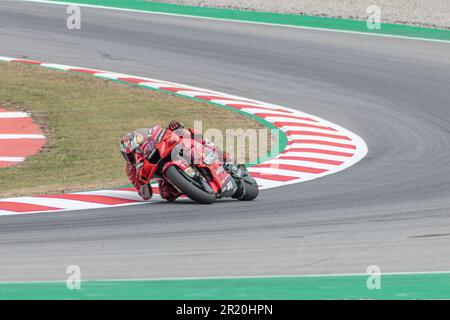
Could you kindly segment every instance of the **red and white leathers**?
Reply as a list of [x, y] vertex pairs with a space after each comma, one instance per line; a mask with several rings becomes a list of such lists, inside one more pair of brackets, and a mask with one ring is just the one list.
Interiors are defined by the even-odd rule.
[[[148, 200], [152, 197], [152, 193], [151, 186], [143, 184], [138, 177], [138, 172], [136, 169], [136, 165], [132, 165], [127, 163], [125, 167], [125, 170], [129, 180], [134, 186], [140, 195], [144, 200]], [[177, 199], [181, 194], [169, 184], [162, 179], [158, 179], [158, 185], [160, 193], [160, 196], [164, 199], [168, 201], [173, 201]]]
[[[145, 200], [151, 199], [153, 193], [150, 185], [140, 180], [140, 170], [142, 170], [142, 163], [146, 156], [147, 149], [147, 145], [149, 144], [150, 135], [147, 133], [151, 132], [151, 129], [139, 129], [133, 132], [143, 138], [139, 141], [139, 147], [134, 149], [134, 155], [135, 161], [134, 163], [126, 162], [125, 171], [129, 180], [134, 186], [138, 192], [139, 195]], [[173, 201], [182, 194], [180, 193], [169, 184], [165, 182], [161, 179], [158, 180], [160, 194], [162, 198], [168, 201]]]

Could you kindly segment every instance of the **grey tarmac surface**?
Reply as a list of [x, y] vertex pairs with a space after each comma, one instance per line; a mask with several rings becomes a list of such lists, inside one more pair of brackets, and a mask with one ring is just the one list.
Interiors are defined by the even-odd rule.
[[383, 272], [450, 270], [450, 44], [204, 20], [82, 8], [82, 30], [66, 30], [66, 7], [61, 6], [1, 1], [0, 6], [0, 55], [26, 58], [146, 76], [203, 87], [288, 106], [319, 116], [343, 126], [361, 136], [368, 143], [369, 153], [364, 160], [343, 172], [305, 183], [262, 192], [256, 201], [249, 203], [223, 201], [207, 206], [184, 203], [171, 204], [161, 203], [112, 209], [0, 217], [0, 280], [64, 280], [67, 265], [80, 265], [84, 279], [225, 276], [337, 273], [364, 273], [369, 265], [378, 265]]

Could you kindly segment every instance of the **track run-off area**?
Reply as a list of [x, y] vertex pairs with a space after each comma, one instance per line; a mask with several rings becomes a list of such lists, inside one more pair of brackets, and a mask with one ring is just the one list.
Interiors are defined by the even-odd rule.
[[[383, 273], [414, 272], [440, 272], [449, 270], [450, 198], [450, 135], [450, 47], [449, 43], [285, 27], [91, 8], [82, 8], [82, 30], [68, 30], [65, 26], [67, 15], [65, 6], [37, 3], [8, 2], [0, 3], [0, 44], [3, 56], [75, 66], [167, 80], [284, 107], [332, 122], [360, 137], [368, 146], [367, 156], [346, 170], [306, 182], [263, 191], [255, 202], [221, 201], [211, 206], [201, 206], [183, 201], [177, 204], [155, 203], [150, 205], [6, 216], [0, 218], [0, 281], [64, 281], [68, 265], [79, 265], [85, 280], [112, 279], [147, 279], [223, 277], [250, 286], [242, 277], [271, 277], [281, 275], [342, 274], [365, 273], [368, 266], [377, 265]], [[423, 273], [391, 286], [391, 297], [397, 298], [426, 279]], [[439, 280], [424, 282], [440, 284], [444, 298], [449, 279], [446, 273], [437, 273]], [[363, 287], [359, 297], [368, 295], [364, 275], [354, 285]], [[323, 277], [316, 277], [314, 288], [330, 281]], [[225, 282], [220, 288], [229, 288], [230, 284]]]

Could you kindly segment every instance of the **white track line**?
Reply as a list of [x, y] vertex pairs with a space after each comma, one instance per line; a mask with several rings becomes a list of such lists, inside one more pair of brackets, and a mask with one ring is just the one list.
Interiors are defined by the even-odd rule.
[[254, 172], [267, 174], [276, 175], [286, 176], [290, 177], [301, 178], [317, 177], [317, 174], [315, 174], [304, 172], [280, 169], [275, 167], [271, 168], [252, 167], [248, 169], [250, 173]]
[[162, 87], [168, 87], [168, 88], [172, 87], [176, 87], [177, 86], [166, 84], [167, 83], [150, 82], [143, 82], [138, 84], [140, 85], [138, 86], [142, 86], [151, 88], [158, 89]]
[[302, 148], [306, 148], [311, 149], [309, 148], [315, 149], [319, 149], [329, 151], [335, 151], [340, 152], [349, 153], [353, 154], [355, 151], [354, 149], [344, 148], [345, 147], [332, 146], [310, 143], [293, 143], [295, 144], [288, 145], [285, 150], [287, 150], [287, 152], [292, 149]]
[[36, 134], [0, 134], [0, 140], [5, 139], [46, 139], [44, 135]]
[[336, 167], [336, 165], [320, 163], [309, 161], [290, 160], [280, 159], [277, 158], [270, 161], [271, 164], [283, 164], [296, 166], [300, 166], [313, 168], [318, 169], [323, 169], [328, 170], [337, 168]]
[[[352, 141], [339, 138], [325, 137], [320, 136], [308, 135], [304, 134], [306, 135], [298, 135], [294, 136], [296, 137], [290, 136], [288, 140], [291, 141], [309, 140], [313, 140], [327, 142], [333, 142], [342, 144], [347, 145], [353, 145]], [[309, 130], [304, 130], [307, 131]]]
[[[301, 126], [281, 126], [283, 127], [279, 127], [285, 132], [290, 131], [307, 131], [319, 133], [337, 135], [339, 135], [348, 136], [339, 131], [334, 131], [326, 129], [320, 128]], [[321, 124], [312, 124], [314, 125], [325, 126], [322, 122]], [[294, 134], [287, 134], [288, 138]], [[313, 123], [308, 123], [311, 124]]]
[[43, 63], [40, 65], [44, 67], [51, 68], [60, 70], [64, 70], [65, 71], [69, 69], [76, 68], [76, 67], [64, 65], [48, 63]]
[[23, 112], [0, 112], [0, 119], [11, 118], [26, 118], [30, 117], [30, 114]]
[[[270, 122], [288, 122], [303, 121], [306, 123], [314, 124], [318, 124], [319, 122], [316, 120], [312, 118], [309, 120], [303, 119], [289, 118], [288, 116], [290, 115], [286, 114], [282, 114], [279, 116], [267, 116], [261, 117], [264, 119]], [[273, 112], [269, 111], [265, 113], [271, 113]]]
[[[207, 280], [231, 280], [260, 279], [299, 278], [336, 277], [369, 277], [368, 273], [331, 273], [329, 274], [287, 274], [265, 275], [241, 276], [216, 276], [182, 277], [173, 277], [151, 278], [138, 278], [116, 279], [95, 279], [95, 281], [104, 282], [130, 282], [153, 281], [157, 282], [162, 281], [184, 281]], [[380, 276], [396, 276], [419, 275], [435, 275], [442, 274], [449, 275], [450, 271], [446, 270], [447, 271], [439, 271], [395, 272], [381, 272]], [[0, 284], [15, 284], [22, 283], [31, 284], [54, 283], [66, 284], [66, 280], [44, 280], [42, 281], [0, 281]]]
[[317, 158], [319, 158], [324, 160], [343, 161], [348, 161], [348, 157], [343, 156], [339, 155], [322, 154], [310, 152], [294, 152], [290, 151], [286, 153], [284, 153], [280, 156], [298, 157]]
[[[265, 107], [259, 108], [258, 109], [256, 105], [255, 107], [249, 108], [244, 107], [240, 107], [240, 111], [243, 111], [250, 114], [265, 113], [269, 112], [272, 113], [276, 113], [281, 115], [292, 114], [288, 111], [278, 111], [283, 109], [279, 107], [278, 108], [263, 106]], [[245, 103], [245, 105], [249, 105], [251, 104]], [[275, 110], [278, 109], [280, 110]]]
[[[330, 137], [318, 135], [310, 134], [292, 134], [288, 136], [288, 141], [305, 140], [311, 140], [326, 141], [340, 143], [344, 144], [353, 145], [352, 141], [347, 139], [343, 137], [337, 137], [339, 138], [334, 137]], [[307, 129], [303, 130], [299, 130], [297, 131], [314, 132]], [[336, 135], [338, 136], [341, 134], [337, 133]]]
[[145, 202], [138, 194], [136, 191], [115, 190], [114, 190], [95, 190], [97, 191], [82, 192], [78, 192], [75, 194], [79, 194], [98, 195], [111, 197], [118, 198], [132, 200], [143, 202]]
[[0, 156], [0, 161], [7, 162], [22, 162], [26, 159], [23, 157], [6, 157]]

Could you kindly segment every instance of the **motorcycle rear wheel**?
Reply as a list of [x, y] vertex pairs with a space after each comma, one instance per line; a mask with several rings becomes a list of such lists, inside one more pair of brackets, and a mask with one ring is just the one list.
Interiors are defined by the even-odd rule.
[[204, 190], [194, 185], [193, 181], [190, 180], [189, 177], [185, 176], [177, 166], [171, 165], [166, 169], [165, 174], [172, 184], [174, 184], [181, 192], [192, 200], [202, 204], [211, 204], [216, 200], [216, 196], [212, 189], [209, 191]]

